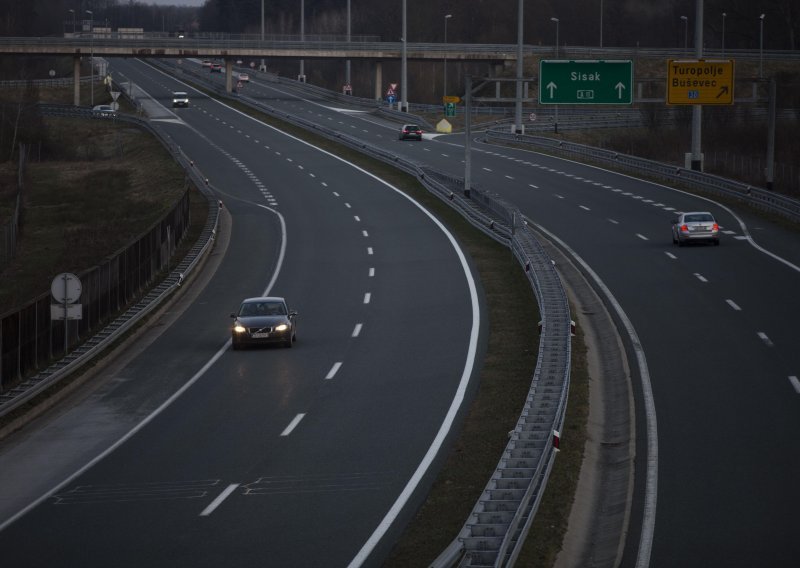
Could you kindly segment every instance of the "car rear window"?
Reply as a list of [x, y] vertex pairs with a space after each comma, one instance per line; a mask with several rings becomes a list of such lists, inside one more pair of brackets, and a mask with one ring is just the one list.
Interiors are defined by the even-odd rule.
[[708, 214], [697, 214], [693, 215], [688, 215], [684, 218], [686, 222], [709, 222], [714, 221], [713, 217]]

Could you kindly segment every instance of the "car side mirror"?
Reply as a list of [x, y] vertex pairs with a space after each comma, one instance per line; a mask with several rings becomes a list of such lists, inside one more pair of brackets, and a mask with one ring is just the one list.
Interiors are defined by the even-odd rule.
[[295, 311], [290, 311], [288, 315], [290, 316], [288, 317], [295, 317], [299, 314]]

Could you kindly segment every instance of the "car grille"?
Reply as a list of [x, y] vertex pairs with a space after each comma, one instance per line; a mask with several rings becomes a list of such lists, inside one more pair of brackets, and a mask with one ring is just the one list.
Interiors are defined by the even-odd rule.
[[271, 326], [267, 326], [269, 327], [254, 327], [248, 328], [248, 332], [252, 334], [255, 333], [272, 333], [273, 329]]

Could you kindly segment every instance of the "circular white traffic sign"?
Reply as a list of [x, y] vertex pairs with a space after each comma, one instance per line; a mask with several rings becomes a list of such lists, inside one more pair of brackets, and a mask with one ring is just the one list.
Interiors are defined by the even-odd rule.
[[69, 273], [61, 273], [54, 278], [51, 284], [51, 293], [56, 302], [69, 304], [74, 303], [80, 298], [82, 288], [80, 280], [75, 274]]

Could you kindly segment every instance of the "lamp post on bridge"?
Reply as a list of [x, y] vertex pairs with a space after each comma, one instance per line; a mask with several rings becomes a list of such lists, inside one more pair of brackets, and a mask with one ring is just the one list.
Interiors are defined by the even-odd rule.
[[445, 49], [444, 58], [443, 92], [443, 97], [447, 97], [447, 29], [448, 19], [452, 18], [452, 14], [446, 14], [444, 17], [444, 45]]
[[90, 105], [93, 106], [94, 71], [93, 56], [93, 11], [89, 10], [84, 11], [90, 16], [90, 71], [91, 75], [90, 84]]

